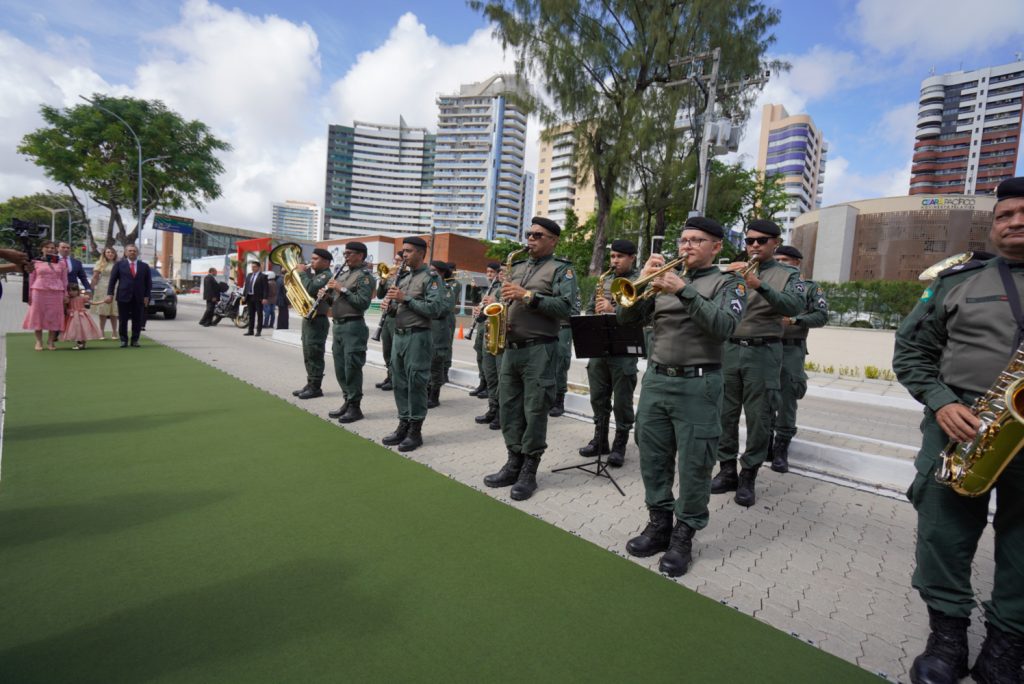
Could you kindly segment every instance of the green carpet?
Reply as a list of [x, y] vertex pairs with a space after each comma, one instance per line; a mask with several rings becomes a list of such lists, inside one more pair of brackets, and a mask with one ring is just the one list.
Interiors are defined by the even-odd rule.
[[121, 351], [101, 342], [83, 352], [34, 353], [26, 335], [8, 336], [7, 399], [0, 504], [0, 683], [54, 682], [573, 681], [648, 681], [852, 682], [874, 680], [872, 675], [348, 432], [170, 349], [147, 343], [142, 349]]

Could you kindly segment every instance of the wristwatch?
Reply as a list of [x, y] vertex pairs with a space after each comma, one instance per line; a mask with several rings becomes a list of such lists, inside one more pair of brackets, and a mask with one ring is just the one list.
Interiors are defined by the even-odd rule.
[[523, 295], [522, 300], [524, 303], [529, 304], [535, 294], [531, 291], [527, 290]]

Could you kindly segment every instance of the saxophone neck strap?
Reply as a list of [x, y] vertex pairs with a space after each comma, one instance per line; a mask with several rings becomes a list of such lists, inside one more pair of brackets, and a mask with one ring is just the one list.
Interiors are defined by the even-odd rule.
[[1016, 323], [1016, 333], [1014, 345], [1014, 351], [1020, 347], [1024, 338], [1024, 311], [1022, 308], [1019, 293], [1010, 270], [1009, 266], [1005, 260], [1000, 259], [998, 265], [999, 271], [1009, 304]]

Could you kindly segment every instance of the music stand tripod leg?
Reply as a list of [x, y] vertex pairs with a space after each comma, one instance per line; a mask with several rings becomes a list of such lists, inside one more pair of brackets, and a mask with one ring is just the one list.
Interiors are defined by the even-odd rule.
[[[576, 469], [581, 470], [595, 476], [608, 479], [619, 492], [622, 497], [626, 495], [615, 479], [608, 471], [608, 466], [606, 461], [604, 461], [602, 455], [599, 454], [596, 461], [588, 461], [578, 465], [568, 466], [552, 469], [552, 473]], [[592, 465], [596, 466], [593, 471], [588, 467]]]

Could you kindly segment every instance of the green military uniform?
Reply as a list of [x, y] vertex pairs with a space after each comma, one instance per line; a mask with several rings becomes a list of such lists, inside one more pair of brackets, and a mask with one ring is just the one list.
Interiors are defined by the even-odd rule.
[[[561, 416], [564, 412], [564, 398], [568, 388], [567, 380], [572, 358], [572, 331], [568, 320], [562, 322], [558, 333], [557, 348], [557, 362], [554, 406], [548, 414], [553, 417]], [[579, 315], [581, 307], [578, 296], [569, 316]]]
[[782, 473], [788, 471], [788, 445], [797, 432], [796, 421], [798, 401], [804, 397], [807, 387], [805, 364], [809, 329], [822, 327], [828, 323], [828, 305], [822, 289], [812, 281], [806, 279], [803, 283], [804, 291], [804, 311], [792, 318], [793, 324], [784, 325], [782, 344], [783, 357], [778, 400], [773, 422], [774, 434], [772, 452], [769, 456], [773, 459], [772, 469]]
[[[638, 325], [653, 318], [653, 331], [648, 368], [643, 378], [638, 410], [637, 433], [646, 505], [652, 511], [672, 511], [677, 520], [696, 530], [705, 528], [709, 518], [710, 479], [722, 429], [720, 418], [723, 389], [723, 345], [737, 327], [743, 314], [747, 295], [744, 280], [734, 273], [724, 273], [714, 265], [687, 274], [687, 285], [676, 296], [665, 294], [642, 300], [632, 307], [616, 309], [622, 323]], [[672, 495], [676, 469], [679, 474], [679, 497]]]
[[331, 314], [334, 322], [332, 352], [336, 377], [346, 402], [353, 401], [358, 402], [362, 399], [363, 368], [365, 364], [369, 331], [364, 318], [374, 293], [375, 279], [369, 269], [364, 265], [339, 275], [336, 281], [344, 288], [340, 291], [332, 291], [334, 300], [331, 306]]
[[[330, 328], [330, 322], [326, 303], [322, 302], [316, 316], [311, 320], [303, 320], [301, 334], [304, 361], [309, 385], [319, 390], [321, 385], [325, 367], [325, 353], [326, 341]], [[320, 290], [326, 286], [331, 276], [331, 268], [325, 268], [311, 274], [308, 269], [299, 273], [300, 282], [312, 299], [316, 299]]]
[[746, 415], [746, 446], [741, 459], [744, 469], [757, 469], [765, 460], [768, 452], [772, 409], [776, 404], [781, 381], [783, 316], [793, 316], [803, 311], [805, 288], [796, 269], [770, 259], [761, 263], [759, 275], [761, 286], [756, 290], [748, 292], [744, 317], [725, 346], [724, 365], [725, 388], [722, 415], [722, 437], [719, 444], [718, 461], [736, 461], [739, 450], [738, 430], [741, 411]]
[[[987, 520], [990, 494], [973, 498], [959, 495], [933, 478], [948, 439], [936, 421], [935, 412], [947, 404], [958, 402], [969, 405], [995, 382], [1014, 352], [1017, 329], [1000, 272], [1005, 267], [1020, 298], [1024, 301], [1024, 264], [1010, 264], [1000, 257], [984, 262], [977, 261], [944, 272], [926, 291], [912, 313], [903, 322], [897, 332], [893, 367], [901, 384], [925, 406], [922, 445], [915, 462], [917, 475], [907, 494], [918, 513], [917, 548], [913, 585], [931, 610], [960, 622], [963, 630], [963, 658], [966, 662], [966, 624], [976, 601], [971, 586], [971, 563]], [[1001, 474], [994, 488], [998, 494], [995, 518], [995, 576], [991, 599], [984, 604], [986, 622], [1020, 641], [1024, 636], [1024, 462], [1019, 453]]]
[[[586, 456], [596, 456], [608, 451], [608, 432], [611, 415], [614, 407], [616, 438], [616, 454], [624, 453], [626, 442], [635, 420], [633, 396], [637, 383], [638, 361], [637, 357], [604, 357], [589, 359], [587, 369], [590, 400], [595, 426], [595, 436], [590, 444], [579, 452]], [[604, 278], [601, 295], [608, 300], [614, 302], [611, 292], [613, 277]], [[590, 316], [596, 313], [597, 288], [584, 311]], [[620, 277], [635, 281], [639, 276], [639, 270], [634, 268]], [[609, 458], [612, 466], [622, 466], [622, 460]], [[615, 306], [617, 313], [622, 307]]]
[[449, 306], [447, 315], [448, 333], [446, 352], [444, 358], [442, 378], [443, 382], [449, 382], [449, 372], [452, 365], [454, 341], [457, 325], [455, 308], [459, 301], [462, 288], [462, 284], [454, 280], [447, 284], [451, 292]]
[[405, 295], [405, 301], [396, 304], [395, 335], [392, 345], [392, 372], [396, 405], [401, 421], [424, 421], [427, 409], [427, 386], [429, 379], [432, 355], [431, 323], [442, 314], [445, 305], [444, 286], [440, 278], [425, 265], [403, 275], [397, 282], [397, 286]]
[[[391, 354], [395, 328], [395, 319], [396, 307], [392, 306], [389, 312], [383, 309], [380, 311], [382, 316], [380, 341], [382, 346], [382, 352], [387, 372], [385, 380], [379, 385], [386, 389], [390, 389], [392, 376], [391, 367]], [[382, 279], [378, 282], [376, 295], [378, 299], [383, 299], [386, 295], [390, 278], [386, 279]]]
[[446, 381], [445, 361], [451, 356], [452, 340], [451, 328], [454, 318], [452, 310], [455, 294], [452, 283], [439, 278], [444, 306], [438, 315], [431, 323], [432, 356], [430, 368], [430, 386], [435, 398]]
[[[478, 354], [478, 361], [488, 394], [488, 413], [497, 416], [499, 409], [499, 372], [502, 354], [492, 355], [486, 351], [486, 320], [476, 324], [476, 329], [474, 333], [474, 346]], [[492, 296], [500, 300], [501, 281], [496, 277], [485, 291], [483, 296]]]

